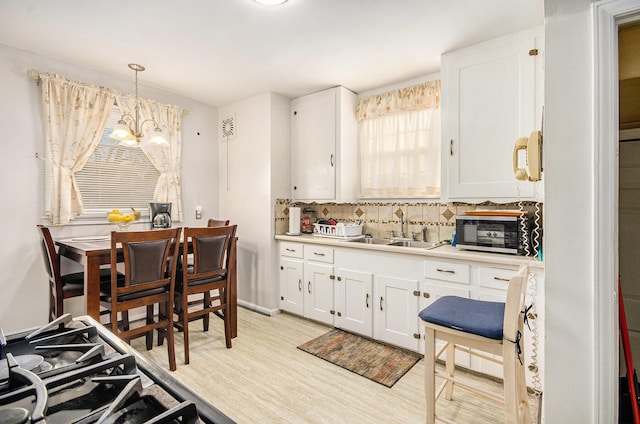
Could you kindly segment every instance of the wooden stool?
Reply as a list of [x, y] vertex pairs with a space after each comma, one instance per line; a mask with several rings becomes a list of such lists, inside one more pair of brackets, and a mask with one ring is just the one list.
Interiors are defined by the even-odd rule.
[[[524, 317], [524, 306], [528, 276], [528, 267], [522, 266], [517, 274], [510, 279], [506, 303], [483, 301], [453, 296], [443, 296], [418, 314], [425, 324], [425, 389], [427, 416], [426, 423], [431, 424], [437, 419], [445, 422], [449, 422], [436, 415], [436, 400], [446, 388], [445, 398], [452, 400], [454, 385], [458, 385], [482, 397], [505, 403], [506, 423], [532, 423], [525, 378], [523, 337]], [[504, 398], [496, 396], [481, 389], [465, 384], [454, 378], [455, 364], [455, 349], [486, 359], [490, 358], [477, 350], [502, 357], [504, 384]], [[436, 390], [435, 385], [435, 361], [446, 350], [445, 375], [436, 373], [446, 381]], [[446, 341], [445, 345], [436, 353], [436, 339]]]

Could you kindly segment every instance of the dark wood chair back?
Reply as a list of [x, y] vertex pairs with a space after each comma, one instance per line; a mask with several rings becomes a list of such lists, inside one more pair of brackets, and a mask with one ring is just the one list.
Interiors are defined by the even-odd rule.
[[[184, 244], [183, 255], [193, 251], [193, 265], [182, 268], [182, 275], [176, 287], [176, 311], [178, 315], [178, 321], [176, 325], [183, 330], [184, 338], [185, 363], [189, 363], [189, 339], [188, 322], [203, 318], [203, 328], [207, 332], [211, 312], [223, 319], [224, 323], [225, 340], [227, 348], [231, 348], [231, 326], [229, 310], [230, 300], [230, 264], [235, 263], [235, 250], [231, 248], [234, 241], [237, 225], [232, 226], [192, 228], [184, 228]], [[189, 308], [189, 295], [204, 294], [202, 302], [196, 301], [197, 308]]]
[[60, 258], [58, 254], [49, 228], [42, 225], [37, 225], [41, 241], [41, 248], [46, 270], [49, 277], [49, 322], [64, 314], [63, 299], [80, 296], [84, 295], [83, 278], [83, 273], [78, 273], [70, 275], [65, 288], [60, 269]]
[[209, 219], [207, 223], [207, 227], [213, 227], [228, 226], [230, 222], [229, 220], [223, 220], [213, 219]]
[[[111, 267], [112, 273], [110, 299], [111, 321], [112, 331], [126, 341], [145, 335], [147, 339], [147, 349], [151, 349], [153, 330], [158, 330], [160, 345], [166, 336], [168, 341], [169, 363], [171, 371], [176, 369], [173, 329], [173, 302], [181, 228], [130, 232], [111, 232]], [[135, 328], [118, 328], [117, 313], [127, 313], [130, 309], [147, 307], [147, 318], [145, 325]], [[124, 261], [124, 282], [119, 284], [115, 276], [118, 259], [118, 249], [121, 244]], [[157, 319], [154, 314], [154, 307], [157, 303], [159, 305]]]

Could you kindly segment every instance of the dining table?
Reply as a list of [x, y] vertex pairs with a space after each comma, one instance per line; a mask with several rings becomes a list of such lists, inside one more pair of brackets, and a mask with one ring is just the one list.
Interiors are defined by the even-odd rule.
[[[100, 317], [100, 267], [111, 263], [111, 244], [110, 235], [107, 236], [89, 236], [60, 239], [55, 241], [60, 256], [67, 258], [82, 265], [84, 270], [85, 314], [99, 321]], [[230, 320], [232, 337], [237, 338], [237, 238], [231, 242], [229, 271], [230, 279]], [[124, 262], [121, 248], [118, 248], [117, 257], [118, 262]], [[184, 243], [181, 239], [181, 252]]]

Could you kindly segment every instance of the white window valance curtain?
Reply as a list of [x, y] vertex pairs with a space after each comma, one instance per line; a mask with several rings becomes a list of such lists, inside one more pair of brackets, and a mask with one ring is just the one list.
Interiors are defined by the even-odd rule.
[[434, 80], [420, 84], [369, 96], [364, 98], [358, 99], [356, 109], [357, 121], [361, 122], [365, 120], [387, 116], [402, 112], [417, 110], [434, 109], [440, 108], [440, 80]]
[[[151, 119], [155, 120], [164, 132], [169, 145], [155, 145], [148, 143], [141, 143], [142, 150], [160, 174], [154, 193], [154, 202], [170, 202], [172, 206], [171, 216], [173, 221], [182, 221], [181, 180], [180, 176], [182, 143], [181, 134], [181, 118], [185, 110], [178, 106], [163, 104], [144, 99], [139, 99], [139, 120]], [[116, 101], [122, 112], [135, 116], [135, 97], [120, 95], [116, 95]], [[152, 124], [146, 124], [148, 129], [152, 129]]]
[[100, 140], [114, 103], [115, 95], [111, 90], [75, 81], [70, 81], [56, 74], [42, 73], [39, 77], [41, 88], [45, 126], [46, 148], [51, 167], [52, 183], [49, 209], [50, 213], [50, 221], [52, 225], [65, 225], [83, 212], [82, 198], [74, 174], [84, 167]]
[[429, 197], [440, 195], [440, 150], [441, 143], [440, 136], [440, 81], [430, 81], [425, 83], [383, 93], [359, 99], [356, 108], [361, 165], [361, 182], [360, 197], [383, 198]]

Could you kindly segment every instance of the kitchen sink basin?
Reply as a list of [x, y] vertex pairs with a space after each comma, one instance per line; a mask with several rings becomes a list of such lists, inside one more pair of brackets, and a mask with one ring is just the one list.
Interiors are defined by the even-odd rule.
[[392, 246], [410, 247], [417, 248], [430, 248], [434, 247], [439, 244], [434, 242], [429, 242], [409, 240], [398, 240], [396, 241], [392, 241], [387, 245]]
[[428, 242], [409, 240], [395, 240], [374, 238], [368, 237], [350, 240], [348, 241], [352, 243], [371, 244], [377, 245], [396, 246], [403, 247], [420, 248], [424, 248], [428, 249], [440, 246], [442, 244], [435, 242]]
[[382, 239], [367, 237], [363, 237], [365, 238], [360, 238], [351, 240], [349, 241], [355, 243], [370, 244], [387, 245], [392, 241], [388, 239]]

